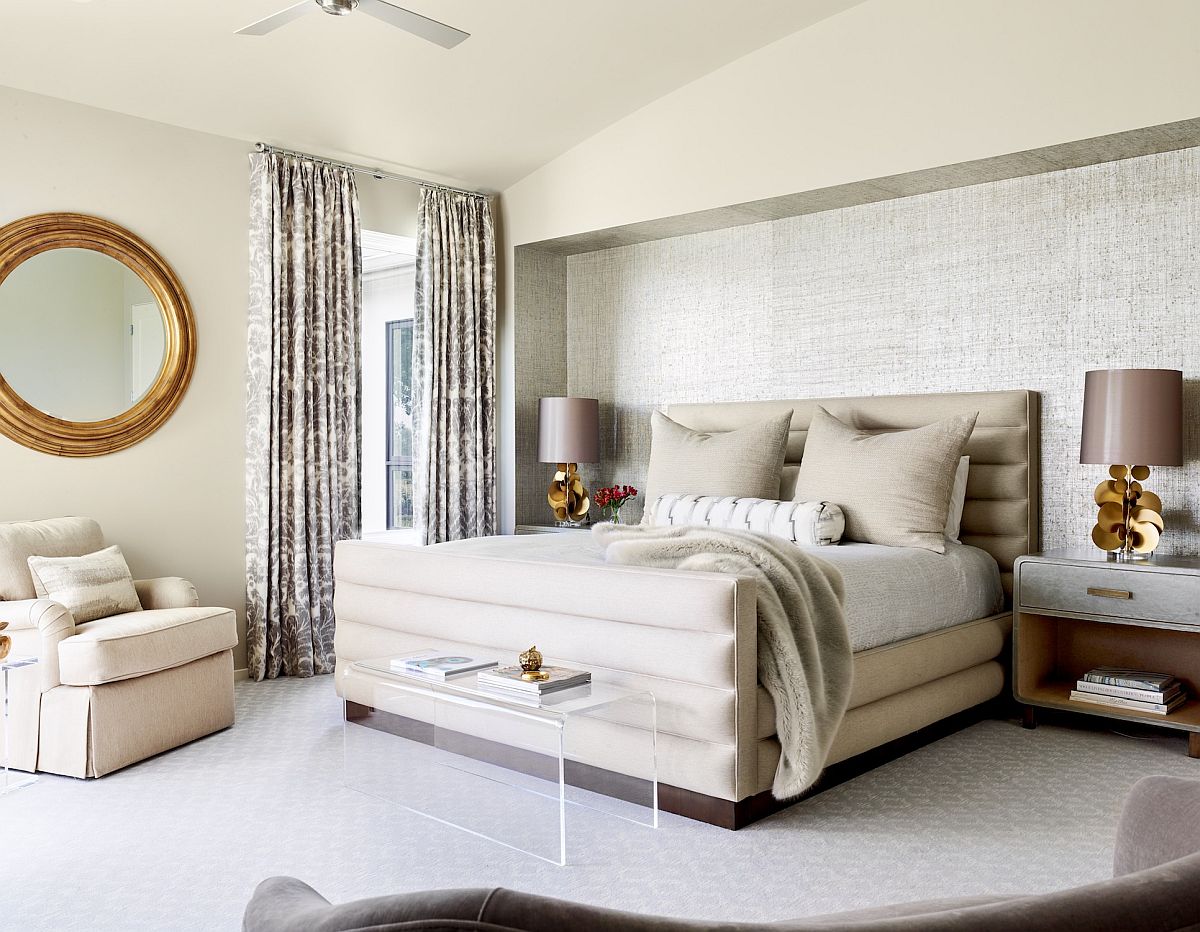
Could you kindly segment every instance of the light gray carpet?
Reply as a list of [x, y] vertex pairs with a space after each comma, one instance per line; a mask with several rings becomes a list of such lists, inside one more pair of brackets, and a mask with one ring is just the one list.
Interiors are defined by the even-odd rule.
[[0, 929], [235, 929], [255, 884], [272, 874], [298, 875], [335, 901], [413, 889], [499, 885], [628, 909], [713, 918], [773, 919], [943, 895], [1045, 891], [1107, 877], [1117, 812], [1128, 787], [1142, 774], [1165, 773], [1200, 777], [1200, 762], [1187, 759], [1180, 737], [1144, 739], [1050, 726], [1027, 732], [1014, 723], [987, 721], [922, 749], [741, 832], [733, 833], [666, 815], [658, 832], [610, 820], [585, 826], [587, 850], [580, 862], [560, 869], [416, 816], [342, 786], [340, 709], [330, 678], [237, 684], [238, 721], [233, 729], [94, 782], [44, 776], [37, 785], [0, 799]]

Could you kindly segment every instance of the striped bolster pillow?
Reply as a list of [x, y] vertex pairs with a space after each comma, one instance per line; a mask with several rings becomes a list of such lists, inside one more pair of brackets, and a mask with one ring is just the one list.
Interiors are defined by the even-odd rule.
[[750, 498], [708, 496], [669, 493], [659, 496], [651, 506], [648, 523], [655, 526], [696, 525], [727, 529], [748, 530], [785, 538], [801, 545], [816, 546], [836, 545], [840, 542], [845, 526], [844, 513], [838, 505], [828, 502], [797, 502]]

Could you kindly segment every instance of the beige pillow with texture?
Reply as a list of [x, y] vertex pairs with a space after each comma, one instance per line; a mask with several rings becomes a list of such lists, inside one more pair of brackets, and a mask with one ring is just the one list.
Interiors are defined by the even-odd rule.
[[114, 545], [90, 554], [74, 557], [29, 557], [28, 562], [37, 596], [57, 602], [69, 610], [77, 624], [142, 609], [130, 571], [119, 547]]
[[[778, 497], [792, 411], [788, 410], [767, 420], [730, 431], [713, 433], [690, 430], [657, 411], [651, 416], [652, 440], [644, 500], [649, 507], [667, 492], [774, 499]], [[648, 511], [644, 520], [651, 520]]]
[[949, 418], [920, 428], [878, 434], [866, 433], [843, 423], [818, 405], [809, 429], [794, 496], [797, 501], [823, 500], [838, 503], [845, 513], [847, 539], [884, 545], [922, 548], [944, 554], [946, 520], [959, 459], [977, 420], [977, 413]]

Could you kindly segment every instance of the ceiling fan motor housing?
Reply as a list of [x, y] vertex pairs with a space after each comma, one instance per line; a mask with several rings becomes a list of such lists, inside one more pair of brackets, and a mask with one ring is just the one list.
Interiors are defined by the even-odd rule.
[[344, 15], [353, 11], [358, 6], [358, 0], [316, 0], [317, 5], [325, 12], [334, 15]]

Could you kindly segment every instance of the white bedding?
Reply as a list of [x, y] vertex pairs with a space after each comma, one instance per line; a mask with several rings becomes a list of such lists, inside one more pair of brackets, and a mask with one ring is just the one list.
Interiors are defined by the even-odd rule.
[[[1003, 595], [997, 563], [985, 551], [955, 542], [947, 542], [945, 555], [919, 549], [855, 543], [809, 548], [816, 556], [833, 564], [843, 573], [846, 591], [845, 611], [852, 651], [858, 652], [991, 615], [1002, 609]], [[492, 537], [452, 542], [437, 546], [465, 553], [511, 559], [605, 565], [601, 550], [590, 534], [571, 532], [552, 534]]]

